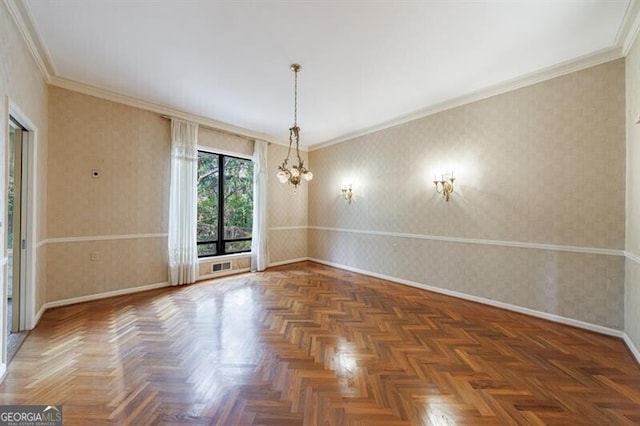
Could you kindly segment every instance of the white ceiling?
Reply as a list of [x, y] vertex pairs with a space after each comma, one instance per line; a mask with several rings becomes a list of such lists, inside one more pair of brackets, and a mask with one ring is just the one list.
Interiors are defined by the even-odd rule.
[[301, 144], [309, 146], [353, 135], [428, 110], [434, 106], [562, 64], [620, 46], [620, 34], [630, 0], [412, 1], [325, 1], [89, 0], [21, 0], [55, 85], [56, 79], [73, 81], [229, 124], [262, 134], [275, 141], [286, 140], [293, 117], [293, 75], [288, 65], [300, 62], [298, 122], [301, 128]]

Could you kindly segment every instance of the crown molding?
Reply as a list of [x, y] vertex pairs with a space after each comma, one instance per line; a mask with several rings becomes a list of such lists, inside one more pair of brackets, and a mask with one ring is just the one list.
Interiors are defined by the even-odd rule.
[[628, 6], [623, 19], [623, 22], [616, 37], [616, 45], [621, 46], [624, 57], [626, 56], [634, 43], [640, 31], [640, 4], [638, 0], [631, 0]]
[[[288, 142], [277, 140], [267, 135], [202, 116], [181, 111], [168, 106], [147, 101], [115, 92], [56, 76], [56, 72], [47, 50], [45, 49], [38, 32], [28, 11], [21, 0], [3, 0], [27, 47], [32, 57], [36, 63], [46, 83], [55, 86], [126, 105], [158, 113], [162, 115], [179, 118], [197, 123], [204, 126], [249, 138], [262, 140], [279, 145], [288, 146]], [[302, 146], [300, 151], [307, 151]]]
[[288, 146], [288, 143], [273, 138], [263, 133], [256, 132], [202, 116], [178, 110], [168, 106], [148, 101], [78, 82], [53, 76], [49, 83], [50, 85], [111, 101], [117, 103], [157, 113], [164, 116], [173, 117], [197, 123], [200, 125], [212, 128], [212, 129], [234, 134], [248, 138], [262, 140], [279, 145]]
[[30, 53], [41, 73], [45, 82], [50, 83], [53, 73], [54, 75], [52, 63], [37, 34], [37, 30], [33, 26], [28, 12], [20, 1], [4, 0], [4, 3], [8, 10], [10, 15], [17, 27], [22, 37], [25, 42]]
[[[300, 147], [300, 151], [313, 151], [422, 118], [457, 107], [504, 93], [624, 57], [628, 52], [640, 32], [640, 0], [631, 0], [616, 37], [616, 46], [526, 75], [500, 84], [488, 87], [467, 95], [443, 102], [414, 113], [327, 141], [307, 146]], [[48, 84], [115, 102], [173, 117], [195, 122], [201, 125], [253, 139], [258, 139], [287, 147], [289, 142], [275, 139], [265, 134], [253, 131], [199, 115], [178, 110], [168, 106], [148, 101], [56, 76], [52, 62], [38, 35], [37, 29], [33, 25], [28, 11], [20, 0], [3, 0], [8, 9], [44, 79]]]
[[403, 124], [451, 109], [495, 96], [578, 71], [624, 57], [623, 56], [621, 47], [616, 46], [588, 55], [531, 73], [475, 92], [470, 94], [446, 101], [427, 108], [415, 113], [400, 117], [390, 121], [322, 143], [309, 146], [309, 152], [337, 144], [359, 137]]

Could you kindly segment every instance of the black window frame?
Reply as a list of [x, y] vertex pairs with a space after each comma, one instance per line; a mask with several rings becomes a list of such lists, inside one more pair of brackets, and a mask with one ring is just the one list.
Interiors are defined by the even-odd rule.
[[224, 182], [225, 178], [224, 167], [224, 162], [225, 158], [231, 158], [246, 161], [253, 163], [251, 159], [200, 149], [198, 149], [198, 156], [202, 153], [210, 155], [216, 155], [218, 158], [218, 197], [219, 201], [218, 206], [218, 219], [217, 230], [218, 240], [213, 240], [199, 241], [196, 235], [196, 246], [213, 244], [216, 248], [216, 254], [198, 254], [198, 258], [202, 258], [217, 257], [227, 255], [242, 253], [250, 253], [252, 249], [236, 250], [229, 252], [226, 251], [226, 244], [232, 242], [251, 241], [252, 237], [229, 239], [224, 239]]

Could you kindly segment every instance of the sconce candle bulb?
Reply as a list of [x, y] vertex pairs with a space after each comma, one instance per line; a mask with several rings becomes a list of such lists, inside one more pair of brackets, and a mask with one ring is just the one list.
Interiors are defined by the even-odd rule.
[[449, 201], [451, 195], [454, 191], [454, 183], [455, 179], [453, 171], [441, 174], [440, 180], [435, 174], [433, 181], [435, 185], [437, 193], [442, 193], [445, 198], [445, 201]]
[[353, 192], [351, 183], [348, 185], [343, 185], [341, 191], [345, 200], [347, 200], [348, 204], [351, 204], [353, 196]]

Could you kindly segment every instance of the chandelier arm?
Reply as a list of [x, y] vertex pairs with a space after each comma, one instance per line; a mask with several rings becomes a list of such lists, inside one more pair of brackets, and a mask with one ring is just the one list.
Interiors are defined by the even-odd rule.
[[289, 145], [286, 160], [285, 158], [284, 164], [287, 164], [290, 157], [290, 153], [292, 145], [292, 130], [290, 129], [289, 141]]
[[299, 130], [300, 130], [296, 125], [295, 130], [296, 150], [296, 152], [298, 160], [298, 167], [299, 169], [303, 168], [303, 161], [300, 156], [299, 147]]

